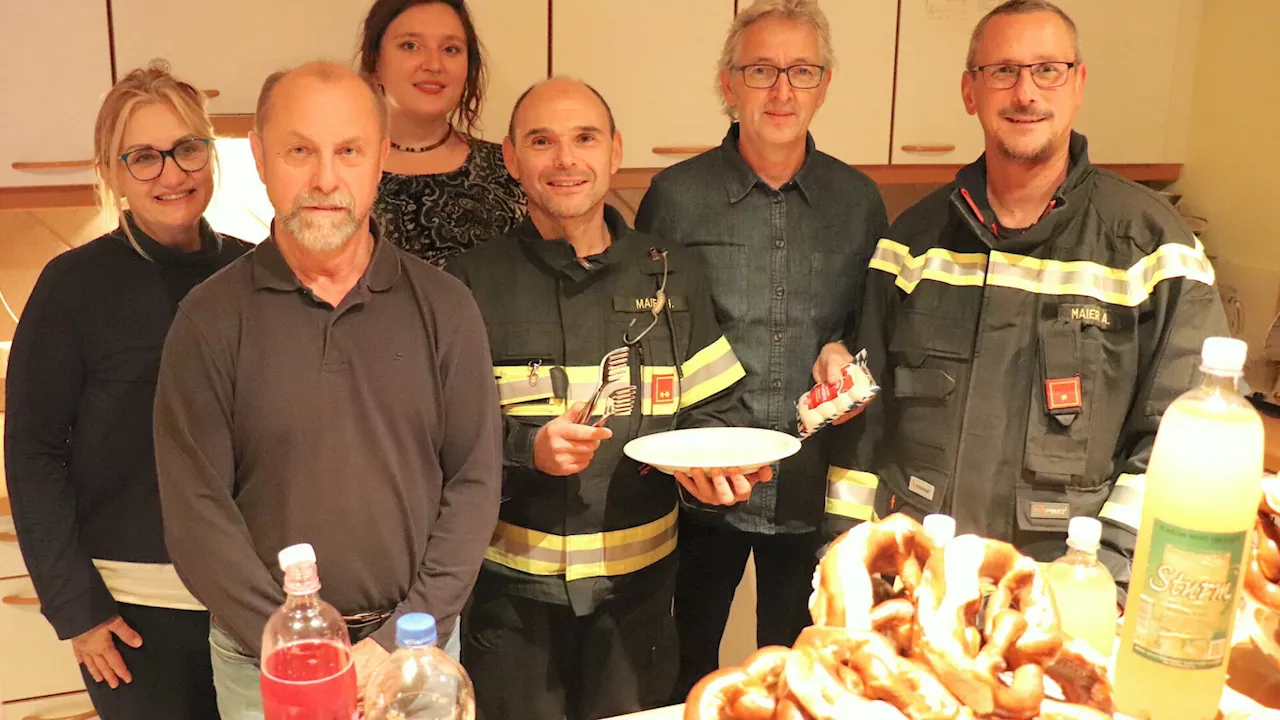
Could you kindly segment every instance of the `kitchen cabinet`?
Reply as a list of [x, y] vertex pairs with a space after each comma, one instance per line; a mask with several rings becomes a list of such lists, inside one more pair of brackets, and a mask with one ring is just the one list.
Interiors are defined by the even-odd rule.
[[39, 612], [39, 602], [28, 577], [0, 580], [0, 637], [4, 638], [3, 650], [0, 654], [0, 700], [5, 702], [83, 690], [84, 686], [70, 643], [59, 641], [53, 629]]
[[0, 710], [0, 716], [9, 720], [88, 720], [99, 717], [93, 707], [87, 692], [81, 692], [10, 703], [5, 703]]
[[594, 86], [610, 104], [624, 142], [623, 167], [664, 167], [689, 156], [675, 150], [719, 145], [729, 124], [722, 111], [716, 70], [721, 48], [734, 14], [734, 0], [608, 0], [552, 0], [552, 74], [574, 76]]
[[[174, 74], [202, 89], [216, 89], [220, 94], [208, 102], [212, 115], [253, 114], [262, 81], [273, 72], [315, 59], [329, 59], [344, 64], [355, 64], [364, 17], [371, 3], [366, 0], [314, 0], [303, 14], [291, 3], [264, 3], [259, 0], [222, 0], [216, 13], [207, 13], [187, 4], [153, 0], [133, 0], [113, 4], [114, 41], [119, 72], [146, 65], [154, 58], [166, 60]], [[546, 32], [549, 0], [472, 0], [468, 3], [487, 58], [489, 74], [488, 97], [482, 115], [485, 139], [502, 140], [511, 105], [529, 84], [546, 76], [548, 37]], [[187, 26], [192, 32], [174, 31]]]
[[548, 26], [549, 0], [467, 0], [486, 60], [488, 79], [486, 96], [481, 115], [482, 138], [499, 143], [505, 137], [511, 110], [517, 98], [532, 84], [547, 77], [549, 45]]
[[849, 164], [887, 164], [889, 160], [890, 132], [893, 112], [893, 83], [898, 0], [844, 0], [822, 6], [830, 23], [836, 65], [825, 103], [813, 120], [810, 130], [819, 149]]
[[[1122, 3], [1100, 3], [1089, 0], [1063, 0], [1058, 4], [1076, 20], [1087, 70], [1084, 101], [1075, 127], [1090, 137], [1091, 159], [1097, 163], [1180, 163], [1184, 151], [1195, 51], [1195, 34], [1202, 0], [1128, 0]], [[903, 0], [899, 20], [892, 164], [969, 163], [983, 151], [983, 137], [977, 120], [966, 113], [960, 94], [960, 82], [972, 28], [998, 0]]]
[[263, 80], [272, 72], [316, 59], [327, 59], [350, 65], [358, 49], [359, 31], [370, 2], [346, 0], [313, 0], [305, 5], [257, 0], [220, 0], [214, 9], [195, 4], [157, 0], [132, 0], [112, 3], [114, 42], [117, 71], [121, 77], [134, 68], [147, 66], [154, 58], [166, 61], [173, 75], [203, 90], [217, 90], [219, 95], [208, 102], [212, 114], [253, 114]]
[[93, 128], [98, 106], [112, 83], [106, 5], [102, 0], [44, 0], [40, 2], [2, 2], [0, 6], [0, 95], [6, 99], [5, 110], [0, 116], [0, 187], [27, 186], [80, 185], [93, 182], [92, 163]]

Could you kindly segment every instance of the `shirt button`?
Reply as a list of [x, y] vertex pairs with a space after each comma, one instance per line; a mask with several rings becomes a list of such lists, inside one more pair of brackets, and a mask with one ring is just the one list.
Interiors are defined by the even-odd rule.
[[776, 286], [774, 292], [776, 297], [782, 298], [785, 294], [785, 288], [782, 286]]
[[782, 381], [779, 379], [774, 379], [771, 384], [773, 389], [777, 390], [782, 388]]
[[784, 337], [784, 332], [774, 332], [773, 338], [775, 342], [781, 342]]
[[775, 247], [780, 249], [785, 247], [785, 240], [780, 238], [775, 240]]

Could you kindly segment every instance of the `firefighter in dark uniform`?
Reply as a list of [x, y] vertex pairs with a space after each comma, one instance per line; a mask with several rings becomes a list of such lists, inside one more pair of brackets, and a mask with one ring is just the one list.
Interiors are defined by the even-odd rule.
[[[576, 81], [553, 79], [532, 87], [516, 104], [504, 151], [507, 166], [528, 195], [530, 216], [507, 235], [459, 256], [446, 267], [470, 287], [485, 318], [505, 418], [504, 489], [499, 520], [464, 621], [462, 659], [476, 686], [478, 711], [484, 720], [603, 718], [654, 707], [668, 699], [677, 666], [672, 610], [678, 502], [707, 510], [747, 499], [753, 483], [771, 477], [767, 467], [751, 478], [732, 471], [698, 471], [674, 480], [623, 455], [623, 444], [638, 436], [675, 428], [743, 424], [747, 416], [737, 383], [745, 373], [716, 323], [709, 293], [695, 257], [682, 246], [634, 231], [603, 199], [621, 159], [621, 142], [607, 106], [594, 90]], [[627, 375], [638, 391], [633, 408], [599, 429], [575, 421], [601, 375], [601, 357], [618, 347], [629, 348]]]
[[[916, 516], [938, 512], [954, 514], [958, 530], [1009, 541], [1040, 561], [1058, 557], [1070, 516], [1099, 516], [1105, 528], [1100, 556], [1124, 591], [1140, 520], [1144, 472], [1161, 414], [1178, 395], [1194, 386], [1201, 346], [1207, 336], [1227, 334], [1225, 317], [1204, 249], [1169, 204], [1153, 191], [1089, 164], [1086, 138], [1070, 129], [1086, 76], [1073, 25], [1062, 11], [1042, 0], [1016, 0], [997, 7], [977, 27], [963, 85], [966, 108], [981, 121], [987, 141], [984, 156], [898, 218], [873, 253], [859, 329], [847, 348], [867, 348], [870, 369], [883, 390], [858, 418], [836, 429], [848, 459], [829, 473], [827, 516], [833, 533], [872, 517], [903, 511]], [[814, 369], [823, 379], [849, 356], [844, 346], [828, 345]]]

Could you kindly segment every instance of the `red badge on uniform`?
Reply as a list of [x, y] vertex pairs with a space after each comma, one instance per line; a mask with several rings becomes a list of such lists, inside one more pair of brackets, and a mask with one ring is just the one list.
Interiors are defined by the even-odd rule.
[[1049, 412], [1057, 412], [1077, 410], [1082, 407], [1082, 396], [1081, 381], [1079, 375], [1069, 378], [1052, 379], [1045, 381], [1046, 405]]
[[675, 378], [673, 374], [656, 374], [652, 376], [651, 387], [651, 403], [654, 405], [662, 405], [674, 403], [674, 386]]

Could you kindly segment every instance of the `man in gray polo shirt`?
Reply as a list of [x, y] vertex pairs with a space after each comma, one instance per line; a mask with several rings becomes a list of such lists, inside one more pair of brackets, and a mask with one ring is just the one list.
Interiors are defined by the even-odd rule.
[[284, 600], [275, 554], [288, 545], [307, 541], [316, 549], [325, 598], [349, 619], [358, 675], [374, 667], [394, 645], [394, 617], [421, 610], [435, 615], [444, 638], [449, 637], [474, 582], [497, 517], [501, 476], [500, 417], [484, 323], [465, 285], [381, 240], [368, 218], [388, 146], [385, 107], [363, 79], [341, 66], [317, 63], [269, 78], [263, 88], [251, 142], [257, 166], [276, 212], [271, 238], [193, 291], [181, 305], [164, 349], [156, 402], [155, 440], [167, 545], [179, 575], [213, 615], [211, 635], [219, 708], [224, 719], [262, 717], [256, 664], [265, 620]]

